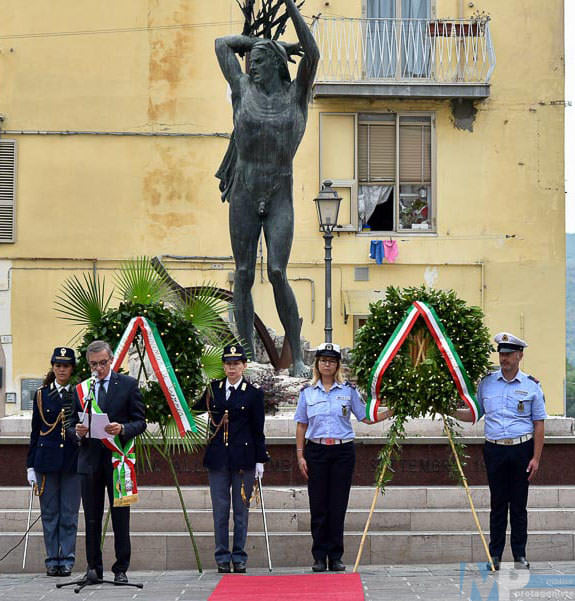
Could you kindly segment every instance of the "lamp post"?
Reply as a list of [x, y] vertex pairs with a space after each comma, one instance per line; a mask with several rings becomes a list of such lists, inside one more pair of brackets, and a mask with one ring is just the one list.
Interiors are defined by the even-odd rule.
[[319, 194], [314, 200], [317, 209], [320, 228], [323, 233], [325, 245], [325, 325], [324, 329], [325, 335], [325, 342], [332, 342], [332, 305], [331, 282], [331, 265], [332, 259], [331, 254], [333, 234], [333, 230], [337, 223], [339, 209], [341, 198], [336, 191], [332, 189], [332, 181], [326, 179], [322, 184]]

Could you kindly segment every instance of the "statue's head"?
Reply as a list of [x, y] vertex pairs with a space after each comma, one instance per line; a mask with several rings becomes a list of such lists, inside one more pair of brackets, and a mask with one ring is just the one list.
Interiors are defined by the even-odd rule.
[[288, 66], [288, 58], [287, 53], [282, 45], [270, 39], [263, 38], [255, 43], [250, 53], [250, 77], [256, 82], [265, 80], [271, 77], [274, 71], [278, 73], [281, 80], [291, 82]]

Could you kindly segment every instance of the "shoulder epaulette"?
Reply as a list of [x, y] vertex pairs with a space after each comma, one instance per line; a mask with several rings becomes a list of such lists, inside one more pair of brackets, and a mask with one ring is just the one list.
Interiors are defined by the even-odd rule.
[[260, 387], [261, 386], [257, 383], [250, 383], [254, 388], [259, 389]]
[[307, 384], [304, 384], [300, 390], [300, 392], [311, 386], [311, 384], [309, 383], [305, 383]]
[[528, 375], [528, 379], [532, 380], [533, 381], [537, 384], [541, 383], [540, 382], [538, 379], [531, 375]]
[[344, 383], [344, 385], [346, 385], [352, 388], [356, 389], [358, 387], [354, 383], [348, 380], [347, 379]]

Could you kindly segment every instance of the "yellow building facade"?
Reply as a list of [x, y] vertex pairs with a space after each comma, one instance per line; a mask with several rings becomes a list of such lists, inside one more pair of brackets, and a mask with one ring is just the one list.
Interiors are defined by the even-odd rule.
[[[453, 289], [468, 302], [482, 307], [492, 334], [505, 329], [529, 341], [522, 368], [542, 380], [550, 414], [563, 414], [565, 350], [565, 273], [563, 131], [564, 122], [563, 1], [511, 0], [505, 1], [307, 0], [302, 10], [313, 25], [322, 54], [305, 136], [294, 161], [294, 204], [296, 227], [288, 274], [303, 318], [302, 336], [314, 345], [323, 341], [324, 289], [323, 242], [313, 201], [323, 180], [331, 179], [343, 199], [333, 246], [333, 340], [349, 347], [371, 301], [391, 285], [427, 285]], [[0, 367], [0, 414], [15, 414], [28, 406], [27, 390], [46, 372], [52, 347], [68, 343], [77, 329], [58, 318], [53, 306], [60, 287], [68, 276], [94, 271], [112, 283], [114, 270], [125, 258], [159, 255], [182, 286], [209, 282], [231, 289], [234, 265], [229, 240], [227, 206], [221, 203], [215, 173], [225, 152], [232, 127], [231, 97], [214, 55], [214, 38], [241, 31], [243, 22], [235, 0], [131, 0], [113, 1], [64, 0], [56, 2], [5, 0], [0, 38], [0, 112], [3, 118], [0, 145]], [[266, 247], [262, 245], [253, 292], [256, 311], [265, 324], [281, 332], [266, 271]], [[392, 263], [369, 259], [372, 241], [395, 241], [399, 257]]]

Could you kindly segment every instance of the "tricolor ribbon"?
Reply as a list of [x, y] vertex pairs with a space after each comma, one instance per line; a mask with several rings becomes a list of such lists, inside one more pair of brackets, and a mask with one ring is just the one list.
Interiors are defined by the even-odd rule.
[[141, 331], [147, 355], [175, 420], [179, 431], [183, 438], [188, 431], [197, 432], [196, 424], [189, 408], [157, 328], [154, 323], [141, 316], [132, 318], [120, 340], [114, 353], [113, 370], [117, 371], [122, 363], [137, 332]]
[[472, 412], [474, 424], [481, 416], [481, 409], [474, 393], [473, 386], [454, 346], [433, 308], [424, 302], [415, 301], [405, 314], [386, 344], [379, 356], [370, 374], [366, 412], [367, 419], [377, 422], [377, 413], [380, 403], [380, 395], [383, 376], [395, 356], [405, 341], [418, 318], [422, 316], [436, 343], [451, 373], [459, 395]]
[[[113, 503], [114, 507], [130, 505], [138, 500], [138, 492], [135, 467], [136, 460], [134, 440], [129, 438], [123, 446], [118, 434], [113, 439], [109, 438], [102, 439], [102, 444], [112, 452], [113, 478], [114, 487], [113, 494]], [[96, 400], [94, 393], [93, 379], [89, 378], [77, 385], [76, 389], [82, 409], [84, 409], [87, 402], [91, 400], [93, 413], [99, 414], [103, 413]]]

